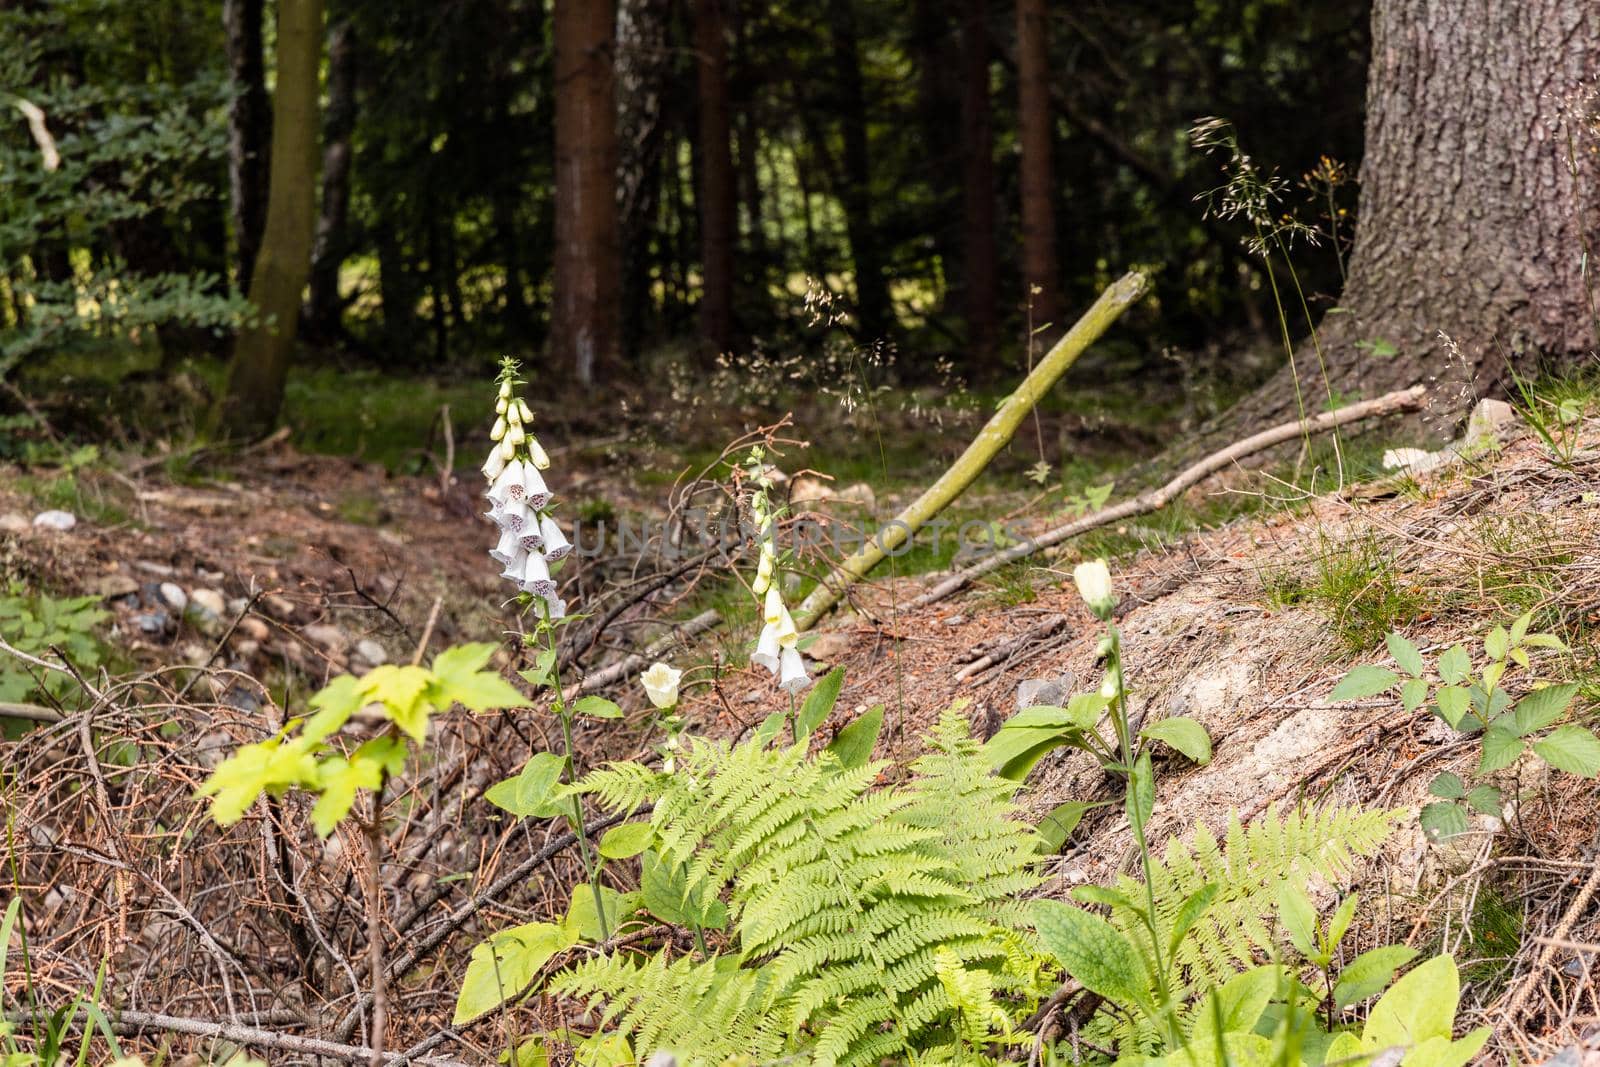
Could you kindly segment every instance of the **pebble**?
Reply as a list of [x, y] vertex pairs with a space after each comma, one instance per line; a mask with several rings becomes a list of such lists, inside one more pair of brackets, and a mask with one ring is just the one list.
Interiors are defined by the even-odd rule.
[[1018, 710], [1039, 705], [1057, 707], [1064, 706], [1073, 694], [1073, 688], [1076, 681], [1071, 672], [1055, 678], [1037, 678], [1027, 679], [1017, 684], [1016, 699]]
[[266, 641], [270, 633], [270, 628], [267, 622], [255, 616], [247, 616], [240, 621], [237, 632], [241, 634], [247, 639], [258, 643]]
[[343, 652], [349, 645], [349, 638], [338, 626], [325, 623], [307, 625], [301, 630], [302, 636], [326, 650], [332, 652]]
[[257, 641], [250, 639], [243, 639], [234, 642], [234, 650], [240, 658], [247, 661], [256, 655], [259, 651], [261, 646]]
[[836, 631], [819, 633], [806, 647], [806, 654], [813, 659], [830, 664], [838, 662], [850, 648], [852, 640], [850, 633]]
[[7, 513], [0, 516], [0, 532], [18, 534], [30, 529], [31, 524], [25, 515], [14, 513]]
[[135, 621], [141, 632], [147, 635], [158, 635], [165, 631], [169, 623], [169, 617], [165, 612], [159, 611], [143, 612], [135, 617]]
[[356, 646], [356, 653], [371, 666], [378, 666], [387, 662], [388, 658], [387, 652], [381, 644], [372, 638], [366, 638], [359, 641]]
[[33, 527], [65, 531], [70, 530], [76, 526], [78, 520], [72, 513], [60, 510], [47, 510], [35, 516], [32, 523]]
[[281, 621], [287, 621], [292, 618], [295, 610], [293, 603], [280, 596], [270, 595], [262, 598], [260, 602], [269, 614]]
[[196, 608], [212, 616], [220, 619], [226, 611], [227, 607], [225, 599], [219, 591], [208, 588], [202, 588], [191, 591], [190, 600]]
[[93, 591], [104, 599], [113, 600], [137, 594], [140, 588], [139, 583], [125, 572], [102, 575], [94, 584]]
[[181, 613], [188, 605], [188, 596], [180, 586], [175, 583], [165, 582], [160, 585], [158, 590], [160, 598], [165, 605], [174, 611]]
[[954, 614], [942, 620], [943, 625], [951, 627], [956, 627], [964, 625], [967, 620], [966, 616], [961, 614]]

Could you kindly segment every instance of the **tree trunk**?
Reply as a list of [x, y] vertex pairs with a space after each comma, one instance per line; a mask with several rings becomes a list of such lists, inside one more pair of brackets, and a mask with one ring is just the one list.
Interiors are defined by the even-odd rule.
[[1378, 0], [1373, 11], [1373, 41], [1356, 237], [1340, 314], [1324, 320], [1319, 337], [1326, 382], [1314, 347], [1302, 344], [1291, 363], [1227, 420], [1253, 425], [1295, 410], [1301, 392], [1308, 408], [1322, 405], [1330, 393], [1349, 399], [1423, 381], [1433, 386], [1427, 423], [1436, 437], [1448, 436], [1458, 415], [1477, 397], [1504, 391], [1510, 362], [1521, 374], [1543, 363], [1566, 365], [1597, 343], [1593, 283], [1584, 277], [1584, 264], [1600, 247], [1600, 176], [1593, 129], [1583, 125], [1600, 71], [1600, 7], [1568, 0]]
[[941, 0], [916, 0], [912, 15], [912, 48], [918, 71], [917, 111], [932, 212], [931, 241], [943, 282], [942, 301], [962, 287], [961, 216], [961, 146], [949, 136], [950, 117], [960, 109], [959, 62], [952, 23]]
[[991, 365], [995, 353], [998, 255], [995, 228], [995, 182], [990, 85], [990, 52], [987, 25], [987, 0], [966, 0], [962, 33], [963, 73], [962, 132], [964, 201], [963, 222], [963, 307], [966, 321], [968, 354], [974, 366]]
[[237, 288], [248, 293], [259, 248], [266, 214], [272, 111], [264, 80], [263, 33], [263, 0], [223, 0], [222, 10], [227, 58], [231, 75], [233, 96], [229, 111], [229, 139], [228, 162], [232, 223], [237, 251]]
[[663, 120], [663, 98], [670, 69], [668, 31], [670, 0], [621, 0], [618, 18], [618, 53], [616, 71], [619, 114], [619, 186], [620, 240], [623, 269], [621, 281], [621, 340], [623, 356], [632, 362], [641, 351], [652, 304], [650, 281], [653, 256], [659, 256], [661, 244], [659, 210], [662, 182], [662, 157], [668, 124]]
[[352, 136], [356, 121], [356, 58], [353, 26], [344, 20], [329, 34], [328, 79], [328, 105], [325, 119], [321, 208], [316, 228], [306, 319], [309, 335], [325, 343], [337, 339], [341, 333], [342, 302], [339, 290], [339, 276], [348, 243], [347, 229], [351, 188]]
[[620, 296], [621, 272], [617, 193], [617, 145], [614, 72], [615, 10], [612, 0], [555, 0], [553, 11], [555, 60], [556, 222], [551, 343], [554, 365], [571, 370], [579, 383], [589, 385], [617, 370], [620, 354]]
[[1058, 270], [1054, 206], [1055, 188], [1052, 159], [1053, 139], [1053, 112], [1050, 94], [1047, 0], [1016, 0], [1018, 55], [1021, 229], [1022, 238], [1024, 294], [1035, 327], [1056, 322], [1059, 314]]
[[865, 92], [859, 56], [853, 0], [830, 0], [828, 12], [843, 149], [843, 183], [837, 191], [842, 205], [855, 276], [857, 336], [868, 341], [884, 338], [893, 325], [879, 236], [874, 222]]
[[277, 420], [296, 334], [302, 294], [308, 277], [316, 215], [316, 183], [318, 159], [318, 80], [323, 28], [322, 0], [279, 0], [276, 91], [273, 107], [273, 137], [267, 218], [248, 296], [258, 318], [241, 332], [236, 344], [217, 429], [223, 437], [248, 438], [268, 433]]
[[694, 11], [694, 32], [698, 93], [698, 137], [702, 162], [698, 195], [701, 228], [702, 292], [699, 311], [702, 338], [718, 352], [730, 350], [733, 338], [733, 286], [736, 197], [730, 142], [731, 132], [727, 75], [726, 23], [723, 0], [697, 0]]

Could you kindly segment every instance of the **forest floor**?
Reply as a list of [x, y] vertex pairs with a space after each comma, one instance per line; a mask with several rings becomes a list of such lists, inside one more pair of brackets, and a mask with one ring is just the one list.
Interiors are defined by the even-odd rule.
[[[1112, 553], [1132, 694], [1144, 722], [1179, 713], [1202, 721], [1216, 744], [1210, 764], [1158, 763], [1158, 837], [1302, 802], [1355, 802], [1406, 809], [1402, 830], [1357, 882], [1364, 898], [1385, 900], [1380, 916], [1358, 928], [1356, 949], [1391, 942], [1455, 952], [1468, 983], [1462, 1024], [1494, 1026], [1493, 1058], [1536, 1062], [1597, 1032], [1600, 1009], [1589, 953], [1600, 933], [1594, 901], [1600, 804], [1593, 782], [1524, 757], [1491, 778], [1519, 801], [1506, 821], [1475, 815], [1468, 833], [1435, 843], [1414, 819], [1437, 772], [1471, 773], [1480, 744], [1385, 696], [1333, 705], [1327, 694], [1352, 664], [1387, 662], [1383, 634], [1398, 628], [1429, 653], [1534, 611], [1536, 628], [1562, 633], [1573, 654], [1534, 660], [1537, 677], [1579, 682], [1586, 708], [1600, 698], [1600, 430], [1589, 422], [1569, 429], [1561, 450], [1514, 426], [1491, 454], [1311, 495], [1283, 480], [1238, 471], [1204, 484], [1174, 508], [1011, 568], [955, 598], [914, 611], [905, 606], [959, 550], [953, 541], [904, 560], [898, 577], [878, 576], [806, 646], [816, 670], [845, 667], [843, 694], [818, 743], [873, 703], [887, 706], [880, 756], [909, 759], [940, 710], [963, 698], [977, 731], [987, 735], [1022, 705], [1098, 687], [1097, 627], [1071, 586], [1073, 560]], [[436, 437], [423, 473], [301, 452], [284, 440], [204, 466], [113, 457], [51, 472], [0, 466], [0, 568], [16, 593], [96, 596], [105, 608], [103, 690], [118, 697], [96, 724], [129, 737], [116, 812], [96, 808], [92, 789], [45, 804], [42, 783], [95, 779], [99, 765], [51, 726], [5, 743], [4, 762], [38, 790], [13, 808], [26, 874], [45, 908], [27, 916], [40, 975], [54, 989], [84, 989], [102, 956], [121, 966], [123, 1004], [152, 1011], [292, 1025], [350, 1040], [356, 975], [345, 976], [360, 944], [349, 850], [336, 835], [303, 880], [282, 877], [271, 831], [201, 829], [189, 793], [220, 752], [269, 728], [331, 674], [409, 658], [423, 639], [434, 649], [515, 628], [486, 551], [475, 471], [458, 471]], [[477, 896], [554, 834], [486, 816], [481, 791], [514, 771], [549, 723], [529, 710], [443, 723], [393, 839], [394, 940], [440, 938], [400, 981], [397, 1043], [420, 1039], [444, 1024], [468, 950], [486, 930], [562, 912], [574, 870], [558, 860], [493, 900]], [[736, 737], [781, 707], [767, 678], [744, 665], [754, 609], [710, 580], [642, 599], [576, 665], [590, 669], [709, 602], [727, 608], [729, 626], [672, 654], [693, 680], [683, 711], [693, 731]], [[603, 435], [556, 458], [560, 484], [581, 516], [659, 515], [676, 475], [712, 455], [657, 455], [644, 437]], [[1138, 432], [1110, 437], [1070, 485], [1043, 495], [1026, 477], [1025, 447], [959, 513], [1042, 528], [1070, 494], [1097, 483]], [[1114, 875], [1131, 860], [1128, 826], [1115, 805], [1090, 812], [1049, 867], [1051, 895]], [[1023, 798], [1039, 818], [1066, 800], [1110, 799], [1113, 786], [1094, 763], [1061, 750], [1041, 761]], [[834, 493], [876, 481], [870, 508], [886, 516], [938, 462], [910, 461], [929, 441], [898, 434], [899, 478], [873, 478], [872, 464], [806, 460], [835, 470]], [[628, 717], [580, 734], [586, 764], [651, 752], [651, 713], [630, 678], [613, 691]], [[494, 1020], [456, 1035], [452, 1055], [494, 1057]], [[324, 970], [296, 975], [294, 946], [327, 936], [335, 943]], [[1058, 413], [1038, 437], [1094, 442], [1095, 432]], [[180, 824], [193, 836], [180, 852], [161, 843], [161, 827]], [[70, 530], [33, 525], [52, 506], [75, 515]], [[328, 929], [308, 931], [290, 914], [305, 905]], [[604, 580], [626, 587], [613, 560]]]

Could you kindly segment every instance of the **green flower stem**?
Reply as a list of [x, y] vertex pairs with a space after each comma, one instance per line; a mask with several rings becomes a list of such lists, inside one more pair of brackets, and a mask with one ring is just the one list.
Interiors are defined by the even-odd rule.
[[[540, 598], [540, 628], [552, 657], [551, 682], [555, 690], [555, 708], [562, 728], [566, 776], [569, 784], [576, 784], [574, 751], [575, 747], [571, 713], [565, 700], [560, 674], [555, 632], [550, 620], [548, 602]], [[610, 941], [611, 931], [604, 904], [600, 881], [600, 870], [592, 854], [588, 838], [581, 798], [574, 794], [572, 820], [579, 848], [581, 862], [584, 866], [593, 895], [602, 941]]]

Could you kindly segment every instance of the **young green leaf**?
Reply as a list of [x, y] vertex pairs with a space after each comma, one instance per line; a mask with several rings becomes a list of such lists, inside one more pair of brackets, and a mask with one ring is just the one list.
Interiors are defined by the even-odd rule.
[[800, 738], [808, 737], [825, 721], [833, 709], [841, 689], [845, 673], [843, 667], [836, 667], [820, 680], [807, 696], [796, 718], [796, 735]]
[[1466, 831], [1468, 826], [1465, 810], [1458, 804], [1452, 801], [1440, 801], [1424, 806], [1420, 814], [1420, 825], [1431, 841], [1443, 841]]
[[1370, 697], [1389, 690], [1400, 681], [1399, 676], [1390, 670], [1372, 665], [1362, 665], [1354, 668], [1338, 683], [1328, 697], [1330, 702], [1340, 702]]
[[428, 717], [434, 707], [422, 697], [434, 679], [431, 672], [419, 666], [386, 664], [375, 668], [362, 678], [362, 687], [368, 700], [383, 703], [385, 714], [405, 733], [420, 744], [426, 740]]
[[1391, 984], [1397, 970], [1411, 962], [1419, 954], [1417, 950], [1403, 945], [1390, 945], [1376, 948], [1360, 954], [1340, 972], [1335, 982], [1334, 993], [1335, 1005], [1341, 1009], [1354, 1005], [1380, 992]]
[[483, 669], [499, 646], [487, 643], [477, 643], [452, 647], [441, 652], [433, 661], [432, 670], [434, 678], [429, 694], [433, 703], [442, 709], [456, 703], [474, 712], [525, 705], [528, 699], [495, 671]]
[[1212, 747], [1209, 735], [1203, 726], [1194, 719], [1180, 716], [1160, 720], [1141, 730], [1140, 736], [1165, 743], [1200, 766], [1208, 764], [1212, 757]]
[[1411, 678], [1404, 682], [1401, 689], [1402, 706], [1406, 712], [1414, 711], [1424, 703], [1428, 695], [1429, 685], [1425, 679], [1417, 678]]
[[1514, 762], [1524, 752], [1525, 742], [1511, 730], [1499, 724], [1492, 726], [1485, 731], [1483, 737], [1483, 746], [1478, 770], [1481, 775], [1502, 769]]
[[1343, 899], [1328, 922], [1326, 949], [1330, 954], [1338, 949], [1354, 917], [1359, 898], [1358, 894], [1353, 893]]
[[610, 859], [625, 859], [638, 855], [649, 847], [654, 837], [654, 829], [649, 822], [631, 822], [608, 829], [599, 841], [598, 850], [601, 856]]
[[1525, 737], [1529, 734], [1552, 725], [1564, 715], [1578, 691], [1579, 686], [1575, 684], [1559, 684], [1537, 689], [1523, 697], [1515, 706], [1512, 728], [1519, 737]]
[[1440, 688], [1435, 695], [1440, 716], [1453, 728], [1457, 728], [1470, 709], [1471, 705], [1471, 696], [1469, 690], [1457, 685], [1451, 685]]
[[1398, 633], [1391, 632], [1386, 638], [1386, 644], [1398, 667], [1407, 674], [1415, 678], [1424, 674], [1425, 668], [1423, 657], [1415, 645], [1408, 639]]
[[1148, 1012], [1154, 1011], [1146, 984], [1143, 965], [1135, 949], [1117, 929], [1104, 919], [1062, 901], [1040, 900], [1033, 904], [1032, 915], [1041, 942], [1071, 976], [1092, 992], [1123, 1006], [1137, 1006]]
[[1316, 936], [1316, 911], [1306, 893], [1294, 881], [1285, 881], [1278, 890], [1278, 909], [1280, 920], [1294, 947], [1303, 957], [1314, 963], [1323, 964]]
[[1484, 641], [1485, 652], [1491, 660], [1502, 660], [1506, 658], [1510, 643], [1508, 631], [1501, 625], [1496, 625], [1486, 635]]
[[884, 705], [878, 704], [841, 729], [827, 747], [827, 751], [833, 754], [843, 768], [852, 769], [863, 766], [870, 760], [882, 727], [885, 709]]
[[1446, 684], [1457, 685], [1467, 680], [1471, 672], [1471, 658], [1465, 646], [1458, 643], [1439, 656], [1438, 667], [1440, 676]]
[[491, 787], [484, 795], [491, 803], [520, 818], [536, 817], [542, 814], [547, 800], [565, 768], [565, 758], [553, 753], [541, 752], [530, 758], [520, 773]]
[[576, 943], [575, 933], [553, 923], [529, 923], [499, 932], [477, 946], [472, 951], [455, 1008], [454, 1024], [459, 1025], [479, 1017], [522, 993], [550, 958]]
[[576, 715], [594, 719], [617, 719], [622, 717], [622, 710], [615, 702], [598, 696], [591, 695], [582, 697], [574, 703], [573, 710]]
[[1586, 777], [1594, 777], [1600, 773], [1600, 738], [1585, 728], [1569, 724], [1557, 728], [1533, 746], [1535, 753], [1553, 768]]

